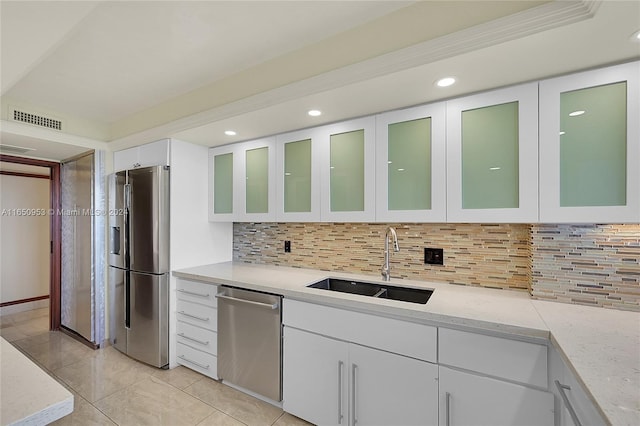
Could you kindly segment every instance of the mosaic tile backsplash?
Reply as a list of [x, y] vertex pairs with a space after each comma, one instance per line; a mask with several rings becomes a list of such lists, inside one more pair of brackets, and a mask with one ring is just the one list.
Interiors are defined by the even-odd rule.
[[[391, 255], [391, 273], [393, 278], [405, 278], [465, 285], [526, 290], [531, 280], [530, 271], [529, 225], [427, 224], [389, 224], [397, 230], [400, 251]], [[379, 276], [384, 259], [384, 236], [388, 224], [370, 223], [234, 223], [234, 259], [239, 261], [361, 273]], [[444, 265], [424, 265], [424, 247], [444, 248]], [[284, 240], [291, 240], [291, 253], [284, 253]]]
[[640, 225], [540, 225], [532, 225], [531, 243], [532, 253], [532, 294], [535, 298], [629, 310], [640, 311]]
[[[640, 225], [446, 224], [389, 224], [397, 229], [401, 252], [391, 254], [392, 277], [466, 285], [530, 291], [534, 298], [628, 310], [640, 311]], [[361, 273], [378, 276], [383, 262], [384, 233], [388, 224], [332, 223], [234, 223], [234, 260], [238, 261]], [[423, 263], [423, 247], [444, 248], [444, 265], [427, 265]], [[284, 253], [284, 240], [291, 240], [292, 253]]]

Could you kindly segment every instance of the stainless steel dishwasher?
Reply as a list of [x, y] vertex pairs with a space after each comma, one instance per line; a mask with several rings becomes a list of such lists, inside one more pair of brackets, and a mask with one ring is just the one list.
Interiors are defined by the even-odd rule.
[[282, 397], [281, 383], [282, 359], [282, 335], [281, 306], [282, 296], [222, 286], [217, 296], [218, 300], [218, 361], [217, 372], [220, 379], [276, 401], [281, 401]]

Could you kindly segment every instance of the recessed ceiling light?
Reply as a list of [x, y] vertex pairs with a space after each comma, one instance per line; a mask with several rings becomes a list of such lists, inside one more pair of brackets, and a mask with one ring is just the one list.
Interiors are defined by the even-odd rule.
[[569, 112], [569, 116], [573, 117], [582, 115], [586, 112], [583, 110], [576, 110], [578, 111], [574, 111], [570, 113]]
[[309, 116], [313, 116], [314, 117], [319, 116], [323, 113], [321, 111], [313, 109], [314, 110], [309, 110], [308, 113]]
[[630, 39], [635, 42], [640, 42], [640, 30], [638, 31], [637, 31], [632, 35]]
[[563, 135], [566, 133], [564, 131], [560, 131], [559, 134], [559, 135]]
[[235, 136], [237, 133], [235, 131], [231, 130], [227, 130], [223, 133], [225, 133], [225, 135], [230, 136]]
[[440, 87], [447, 87], [453, 85], [456, 81], [457, 80], [453, 77], [444, 77], [446, 78], [439, 79], [436, 83], [437, 86]]

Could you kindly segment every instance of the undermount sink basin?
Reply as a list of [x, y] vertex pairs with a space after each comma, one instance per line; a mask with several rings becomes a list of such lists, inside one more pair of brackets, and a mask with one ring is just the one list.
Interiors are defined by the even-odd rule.
[[328, 278], [307, 286], [307, 287], [339, 292], [348, 293], [393, 300], [422, 304], [426, 304], [433, 292], [433, 290], [403, 287], [341, 279], [332, 278]]

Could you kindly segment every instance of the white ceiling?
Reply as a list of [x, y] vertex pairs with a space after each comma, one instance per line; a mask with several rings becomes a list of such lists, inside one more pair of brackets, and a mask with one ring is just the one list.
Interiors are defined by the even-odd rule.
[[[636, 1], [420, 1], [161, 1], [41, 2], [0, 1], [2, 95], [6, 100], [54, 112], [61, 118], [75, 117], [110, 128], [110, 146], [116, 149], [170, 136], [212, 146], [397, 108], [640, 57], [640, 44], [630, 41], [631, 34], [640, 29], [640, 3]], [[459, 83], [446, 90], [436, 90], [432, 81], [450, 73], [458, 77]], [[325, 113], [313, 121], [305, 113], [312, 106]], [[239, 135], [229, 138], [222, 132], [232, 127]], [[3, 130], [3, 143], [10, 136]]]

